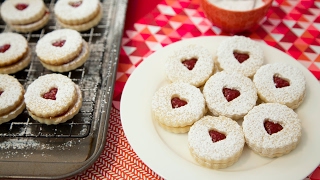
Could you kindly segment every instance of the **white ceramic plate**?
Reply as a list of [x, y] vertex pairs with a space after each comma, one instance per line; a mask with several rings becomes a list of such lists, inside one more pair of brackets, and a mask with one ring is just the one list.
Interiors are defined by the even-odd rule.
[[239, 160], [232, 166], [225, 169], [218, 170], [208, 169], [197, 164], [190, 155], [187, 144], [187, 134], [173, 134], [162, 129], [157, 123], [153, 121], [151, 113], [151, 98], [158, 88], [167, 83], [169, 83], [164, 72], [164, 61], [170, 53], [183, 45], [193, 43], [200, 44], [214, 53], [219, 43], [227, 37], [221, 36], [213, 36], [209, 37], [202, 37], [189, 39], [180, 41], [167, 46], [157, 51], [144, 60], [131, 75], [127, 82], [123, 91], [120, 107], [121, 120], [125, 134], [130, 144], [141, 160], [158, 174], [168, 180], [189, 179], [193, 180], [198, 179], [222, 179], [226, 180], [231, 179], [303, 179], [311, 173], [318, 165], [320, 161], [320, 84], [309, 71], [290, 56], [270, 46], [260, 43], [265, 53], [265, 63], [278, 62], [285, 62], [297, 67], [302, 70], [307, 80], [307, 86], [306, 97], [303, 103], [296, 111], [301, 119], [303, 128], [301, 141], [296, 149], [289, 154], [281, 157], [272, 159], [260, 157], [254, 153], [246, 146], [242, 155]]

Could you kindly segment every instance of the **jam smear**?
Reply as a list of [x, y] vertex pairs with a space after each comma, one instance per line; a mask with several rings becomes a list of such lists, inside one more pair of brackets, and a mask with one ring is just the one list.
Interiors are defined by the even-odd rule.
[[186, 105], [188, 103], [186, 101], [179, 99], [181, 98], [175, 97], [171, 99], [171, 102], [172, 108], [178, 108]]
[[276, 75], [274, 75], [273, 78], [274, 83], [276, 88], [281, 88], [285, 87], [290, 86], [290, 85], [289, 81], [286, 80]]
[[266, 130], [269, 135], [271, 135], [278, 132], [282, 130], [283, 128], [279, 123], [275, 123], [270, 121], [267, 119], [264, 123], [265, 130]]
[[11, 46], [10, 44], [5, 44], [1, 46], [0, 47], [0, 53], [3, 53], [7, 51]]
[[0, 97], [1, 95], [1, 94], [5, 91], [0, 91]]
[[237, 51], [233, 52], [234, 57], [238, 60], [239, 63], [242, 63], [248, 59], [249, 59], [249, 55], [246, 53], [235, 52]]
[[58, 91], [58, 89], [57, 88], [53, 88], [48, 91], [50, 92], [48, 92], [44, 94], [43, 93], [43, 98], [47, 99], [56, 100], [56, 95]]
[[55, 42], [51, 44], [54, 46], [59, 47], [63, 47], [66, 41], [67, 40], [57, 40], [59, 41], [55, 41]]
[[193, 59], [190, 59], [182, 61], [182, 64], [190, 70], [192, 70], [194, 67], [197, 61], [197, 59], [195, 58], [191, 58]]
[[238, 90], [227, 88], [223, 88], [223, 91], [222, 89], [224, 96], [228, 102], [229, 102], [238, 97], [239, 95], [240, 97], [240, 92]]
[[28, 6], [28, 4], [23, 3], [19, 3], [14, 7], [17, 9], [21, 11], [27, 8]]
[[217, 142], [222, 140], [226, 138], [226, 136], [222, 133], [219, 132], [215, 130], [211, 130], [210, 129], [209, 134], [213, 142]]
[[82, 3], [82, 1], [78, 1], [74, 2], [69, 2], [69, 5], [76, 8], [77, 7], [79, 7]]

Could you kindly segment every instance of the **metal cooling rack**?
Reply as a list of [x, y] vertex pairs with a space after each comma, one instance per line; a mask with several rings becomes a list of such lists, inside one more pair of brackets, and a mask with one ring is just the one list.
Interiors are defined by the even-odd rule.
[[[56, 125], [48, 125], [42, 124], [32, 119], [28, 114], [26, 110], [15, 119], [0, 125], [0, 178], [33, 178], [48, 179], [65, 178], [81, 171], [89, 167], [95, 161], [102, 151], [104, 147], [108, 122], [112, 101], [112, 97], [120, 45], [124, 23], [127, 0], [101, 0], [103, 11], [103, 18], [97, 26], [85, 32], [80, 32], [84, 40], [88, 42], [90, 47], [90, 56], [84, 65], [72, 71], [60, 74], [68, 76], [71, 80], [78, 84], [82, 92], [83, 98], [82, 106], [79, 113], [72, 119], [64, 123]], [[38, 40], [46, 34], [56, 29], [62, 28], [57, 23], [54, 16], [53, 9], [57, 0], [43, 0], [49, 9], [51, 14], [49, 22], [43, 29], [30, 33], [21, 33], [27, 40], [32, 52], [32, 59], [30, 65], [20, 72], [13, 74], [25, 88], [41, 75], [53, 73], [42, 66], [35, 53], [35, 47]], [[0, 17], [0, 32], [8, 32], [12, 31]], [[27, 164], [28, 167], [20, 168], [18, 172], [14, 170], [16, 166], [22, 166]], [[60, 169], [60, 172], [52, 172], [52, 169]], [[0, 5], [4, 1], [0, 0]]]

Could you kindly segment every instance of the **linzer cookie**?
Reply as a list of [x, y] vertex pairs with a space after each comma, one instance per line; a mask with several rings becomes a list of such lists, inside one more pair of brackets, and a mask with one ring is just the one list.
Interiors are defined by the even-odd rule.
[[15, 118], [20, 114], [22, 113], [25, 107], [24, 99], [24, 95], [25, 91], [23, 87], [17, 79], [12, 76], [5, 74], [0, 74], [0, 124], [6, 122], [7, 122]]
[[245, 142], [244, 135], [241, 126], [236, 122], [229, 118], [222, 116], [217, 117], [211, 116], [206, 116], [195, 122], [188, 133], [188, 139], [189, 149], [192, 155], [199, 164], [206, 167], [216, 169], [225, 168], [230, 166], [237, 162], [242, 153]]
[[166, 60], [165, 65], [165, 71], [168, 78], [171, 82], [184, 82], [199, 87], [203, 85], [206, 81], [214, 72], [214, 64], [213, 55], [204, 47], [194, 44], [184, 46], [177, 50]]
[[204, 97], [199, 89], [187, 83], [174, 83], [163, 86], [155, 93], [152, 99], [152, 111], [154, 119], [158, 122], [160, 126], [167, 130], [171, 132], [178, 133], [183, 133], [188, 132], [193, 123], [203, 117], [206, 112], [205, 103]]
[[97, 25], [100, 21], [102, 17], [103, 10], [101, 4], [99, 0], [58, 0], [54, 8], [54, 12], [59, 24], [63, 27], [73, 29], [79, 31], [84, 31], [89, 29]]
[[20, 32], [30, 32], [38, 30], [45, 26], [48, 22], [50, 17], [50, 13], [48, 9], [42, 0], [5, 0], [1, 7], [1, 15], [3, 19], [7, 24], [9, 26], [15, 31]]
[[31, 51], [29, 47], [26, 39], [21, 35], [17, 33], [7, 32], [5, 33], [1, 33], [0, 36], [0, 74], [12, 74], [17, 72], [25, 68], [30, 64], [31, 58]]
[[273, 158], [274, 157], [279, 157], [289, 153], [296, 148], [300, 140], [302, 132], [302, 128], [301, 121], [296, 113], [290, 108], [284, 105], [277, 103], [264, 103], [254, 107], [245, 117], [242, 124], [246, 142], [249, 147], [256, 153], [262, 156]]
[[52, 71], [57, 72], [65, 72], [76, 69], [85, 63], [89, 56], [89, 47], [87, 41], [83, 40], [79, 32], [69, 29], [60, 29], [51, 32], [42, 37], [37, 43], [36, 48], [36, 53], [41, 62], [44, 67]]
[[249, 38], [242, 36], [233, 36], [226, 39], [221, 43], [217, 49], [217, 60], [216, 58], [217, 65], [220, 70], [224, 70], [230, 72], [237, 72], [242, 74], [248, 77], [252, 77], [255, 73], [262, 65], [264, 60], [264, 56], [262, 48], [260, 47], [258, 43], [254, 41]]
[[290, 65], [286, 63], [270, 63], [272, 64], [267, 64], [258, 69], [258, 70], [254, 76], [253, 81], [254, 82], [258, 92], [259, 98], [264, 102], [278, 103], [283, 104], [293, 109], [298, 108], [303, 101], [305, 96], [306, 86], [306, 81], [304, 76], [302, 72], [297, 68]]
[[247, 77], [239, 73], [234, 72], [234, 73], [223, 71], [222, 72], [218, 72], [211, 76], [204, 86], [203, 91], [204, 96], [208, 107], [210, 111], [216, 116], [225, 116], [237, 120], [241, 118], [249, 112], [256, 104], [258, 98], [256, 89], [253, 82]]
[[74, 117], [79, 111], [82, 105], [82, 94], [80, 88], [70, 79], [66, 76], [59, 74], [47, 74], [40, 77], [34, 81], [29, 85], [25, 94], [25, 101], [28, 112], [31, 117], [36, 120], [42, 123], [48, 124], [57, 124], [62, 123]]

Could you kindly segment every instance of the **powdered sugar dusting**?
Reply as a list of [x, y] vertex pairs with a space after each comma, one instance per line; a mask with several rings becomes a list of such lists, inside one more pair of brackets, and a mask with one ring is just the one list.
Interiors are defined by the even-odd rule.
[[[252, 81], [248, 78], [242, 75], [242, 74], [223, 71], [222, 72], [218, 72], [213, 75], [209, 79], [206, 83], [203, 89], [203, 94], [205, 98], [207, 106], [212, 113], [217, 116], [221, 115], [229, 117], [234, 119], [238, 119], [244, 116], [250, 110], [256, 105], [257, 97], [257, 92], [255, 87]], [[241, 95], [229, 102], [225, 98], [222, 91], [226, 86], [226, 88], [235, 89], [240, 92]]]
[[12, 60], [15, 60], [12, 62], [14, 62], [23, 56], [26, 51], [27, 53], [28, 43], [27, 45], [27, 40], [21, 35], [17, 33], [7, 32], [0, 34], [0, 46], [2, 46], [9, 43], [10, 47], [5, 53], [0, 53], [0, 66], [3, 65], [7, 65], [11, 64]]
[[[237, 72], [242, 74], [248, 77], [252, 77], [255, 73], [260, 67], [263, 63], [264, 59], [263, 51], [262, 49], [257, 42], [254, 41], [249, 38], [242, 36], [233, 36], [226, 39], [222, 42], [221, 43], [217, 49], [217, 62], [221, 69], [222, 69], [229, 72]], [[248, 53], [250, 58], [240, 64], [238, 61], [234, 56], [233, 53], [234, 51], [238, 51], [244, 53]]]
[[[205, 116], [195, 123], [190, 129], [188, 133], [188, 138], [189, 148], [193, 149], [193, 151], [198, 157], [203, 158], [209, 161], [216, 160], [220, 161], [221, 160], [225, 160], [231, 158], [236, 155], [242, 150], [245, 143], [244, 136], [241, 128], [238, 123], [229, 118], [221, 116], [219, 117]], [[208, 131], [213, 129], [216, 130], [226, 135], [226, 139], [213, 143]]]
[[[195, 121], [199, 120], [205, 113], [205, 101], [203, 96], [199, 89], [189, 84], [185, 83], [172, 83], [161, 87], [154, 95], [152, 99], [152, 105], [151, 107], [155, 117], [159, 122], [167, 126], [176, 127], [183, 127], [188, 125], [192, 125]], [[187, 101], [187, 105], [177, 108], [172, 108], [171, 101], [172, 97], [178, 97], [183, 100]]]
[[[263, 153], [268, 154], [285, 152], [289, 151], [286, 149], [294, 148], [299, 141], [300, 140], [302, 128], [301, 121], [296, 113], [291, 109], [284, 105], [276, 103], [265, 103], [257, 106], [252, 109], [244, 118], [242, 125], [246, 140], [249, 146], [255, 147], [255, 149]], [[268, 119], [273, 122], [281, 124], [283, 128], [282, 130], [274, 134], [270, 135], [267, 132], [264, 127], [264, 120]]]
[[[291, 108], [297, 108], [301, 104], [305, 94], [306, 86], [306, 81], [304, 76], [302, 72], [297, 68], [285, 63], [274, 63], [270, 64], [267, 64], [261, 67], [254, 76], [253, 82], [254, 82], [256, 87], [258, 91], [259, 96], [263, 101], [268, 102], [273, 102], [280, 103], [286, 105]], [[289, 80], [290, 86], [285, 87], [281, 88], [276, 88], [273, 79], [273, 77], [275, 74], [281, 77]]]
[[[214, 66], [214, 61], [213, 56], [206, 48], [199, 45], [191, 44], [192, 45], [185, 46], [176, 51], [166, 60], [165, 65], [165, 70], [168, 78], [173, 82], [182, 82], [189, 83], [198, 87], [204, 84], [207, 79], [213, 74]], [[183, 60], [191, 59], [192, 57], [197, 59], [195, 66], [192, 70], [188, 70], [182, 63]]]

